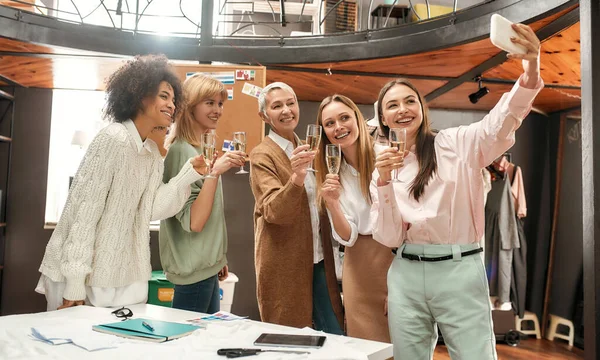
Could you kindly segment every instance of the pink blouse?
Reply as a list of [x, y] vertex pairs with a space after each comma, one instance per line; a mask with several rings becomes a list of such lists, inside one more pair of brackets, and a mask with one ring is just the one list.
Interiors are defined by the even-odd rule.
[[541, 77], [535, 89], [528, 89], [521, 86], [522, 79], [520, 77], [510, 92], [504, 94], [496, 106], [481, 121], [465, 126], [441, 130], [434, 141], [437, 163], [437, 171], [430, 180], [419, 202], [409, 195], [409, 188], [419, 169], [416, 154], [410, 153], [406, 158], [398, 176], [401, 182], [392, 182], [384, 186], [376, 186], [379, 173], [375, 170], [370, 188], [372, 197], [371, 218], [374, 239], [389, 247], [398, 247], [404, 242], [412, 244], [463, 244], [478, 243], [484, 234], [484, 203], [481, 170], [506, 151], [515, 143], [515, 132], [529, 112], [534, 98], [544, 86]]

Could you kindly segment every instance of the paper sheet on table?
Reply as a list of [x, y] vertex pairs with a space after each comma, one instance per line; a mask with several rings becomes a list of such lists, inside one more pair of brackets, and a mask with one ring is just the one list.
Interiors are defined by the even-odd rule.
[[54, 345], [59, 345], [71, 343], [89, 351], [93, 351], [117, 347], [121, 340], [113, 336], [96, 332], [92, 330], [92, 321], [70, 321], [61, 324], [40, 326], [31, 328], [32, 336], [36, 339]]

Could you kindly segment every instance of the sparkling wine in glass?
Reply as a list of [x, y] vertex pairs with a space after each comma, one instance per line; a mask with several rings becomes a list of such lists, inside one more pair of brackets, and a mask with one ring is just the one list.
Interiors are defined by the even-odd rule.
[[[234, 132], [233, 135], [233, 140], [234, 150], [244, 152], [245, 154], [246, 150], [246, 137], [245, 132]], [[246, 174], [249, 172], [244, 170], [244, 166], [241, 166], [239, 171], [234, 174]]]
[[[389, 139], [390, 146], [397, 149], [400, 156], [403, 159], [406, 146], [406, 128], [390, 128]], [[401, 182], [398, 178], [398, 174], [399, 170], [397, 169], [393, 171], [393, 178], [392, 182]]]
[[329, 144], [326, 147], [326, 162], [329, 174], [338, 174], [339, 172], [341, 161], [341, 153], [339, 145]]
[[[310, 146], [309, 151], [317, 151], [319, 146], [321, 135], [321, 125], [309, 124], [307, 128], [306, 140], [306, 144]], [[315, 172], [317, 171], [313, 168], [313, 164], [312, 160], [310, 165], [307, 169], [307, 171]]]
[[212, 132], [206, 132], [208, 133], [203, 133], [201, 139], [202, 149], [204, 160], [208, 168], [208, 173], [204, 178], [214, 178], [216, 177], [210, 174], [212, 169], [211, 167], [215, 154], [215, 134]]

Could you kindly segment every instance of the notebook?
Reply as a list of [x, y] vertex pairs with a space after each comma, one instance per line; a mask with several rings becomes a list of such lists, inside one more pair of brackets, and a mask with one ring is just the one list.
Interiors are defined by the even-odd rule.
[[[199, 327], [193, 325], [170, 322], [137, 318], [108, 324], [93, 325], [92, 329], [99, 332], [110, 334], [122, 337], [154, 342], [163, 342], [189, 335]], [[144, 326], [143, 321], [148, 324], [155, 330], [153, 331]]]

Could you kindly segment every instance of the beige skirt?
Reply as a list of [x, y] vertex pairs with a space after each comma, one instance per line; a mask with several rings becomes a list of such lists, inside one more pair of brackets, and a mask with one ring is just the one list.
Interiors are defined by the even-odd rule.
[[387, 272], [394, 258], [391, 249], [375, 241], [372, 236], [360, 235], [353, 247], [345, 247], [342, 284], [344, 305], [346, 318], [346, 328], [348, 336], [390, 343], [390, 338], [387, 317], [384, 312], [387, 293]]

